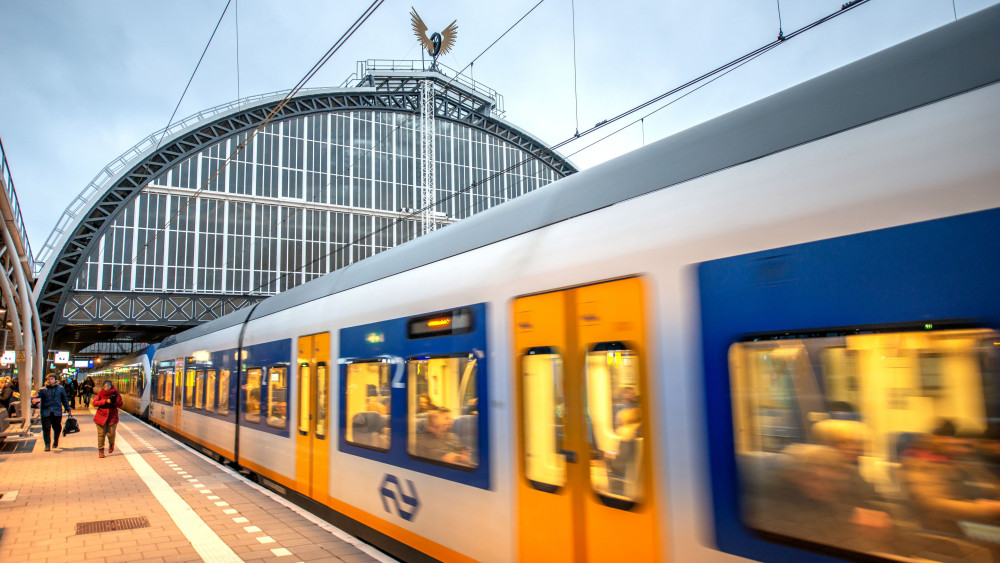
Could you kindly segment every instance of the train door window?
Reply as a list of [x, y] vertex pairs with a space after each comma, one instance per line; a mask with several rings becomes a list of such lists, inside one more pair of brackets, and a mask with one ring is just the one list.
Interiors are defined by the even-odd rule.
[[471, 384], [474, 394], [478, 360], [471, 354], [432, 357], [426, 356], [411, 358], [408, 362], [409, 441], [408, 452], [414, 457], [430, 461], [467, 468], [478, 467], [478, 396], [465, 394]]
[[563, 445], [565, 406], [562, 358], [557, 350], [551, 347], [536, 347], [528, 350], [522, 358], [522, 384], [524, 417], [523, 431], [525, 476], [535, 489], [554, 493], [566, 483], [566, 458]]
[[183, 386], [183, 403], [185, 407], [194, 407], [195, 371], [193, 368], [187, 368], [184, 373], [185, 376]]
[[391, 410], [390, 389], [392, 364], [384, 360], [354, 362], [348, 365], [345, 384], [346, 404], [345, 410], [346, 422], [346, 440], [352, 444], [387, 452], [390, 446], [390, 420]]
[[[983, 522], [979, 508], [1000, 498], [1000, 441], [997, 433], [1000, 333], [990, 329], [940, 328], [922, 324], [915, 330], [818, 331], [802, 336], [781, 334], [733, 344], [728, 352], [735, 444], [743, 520], [748, 526], [775, 538], [787, 537], [865, 554], [876, 552], [892, 559], [934, 559], [935, 548], [962, 552], [970, 562], [982, 545], [975, 540]], [[999, 508], [990, 516], [995, 524]]]
[[204, 397], [205, 370], [197, 370], [196, 373], [194, 394], [195, 398], [194, 403], [194, 407], [198, 409], [202, 409], [204, 405], [203, 401]]
[[319, 362], [317, 365], [317, 408], [316, 437], [320, 439], [326, 439], [328, 423], [327, 399], [328, 395], [328, 372], [326, 362]]
[[311, 386], [310, 369], [309, 363], [302, 363], [299, 367], [299, 392], [298, 429], [300, 433], [304, 435], [309, 432], [309, 411]]
[[287, 424], [287, 367], [271, 367], [268, 373], [268, 395], [267, 418], [266, 422], [270, 426], [278, 428], [284, 428]]
[[263, 375], [263, 370], [260, 368], [251, 368], [247, 370], [247, 381], [245, 387], [245, 402], [244, 421], [251, 422], [259, 423], [261, 420], [261, 387]]
[[217, 413], [221, 415], [227, 415], [229, 412], [229, 404], [230, 370], [226, 369], [219, 370], [218, 395], [218, 406]]
[[174, 404], [175, 392], [175, 381], [176, 373], [173, 371], [167, 373], [165, 380], [165, 392], [168, 404]]
[[205, 403], [205, 410], [209, 412], [215, 412], [215, 411], [217, 376], [216, 370], [209, 370], [206, 372], [207, 380], [206, 378]]
[[633, 505], [641, 500], [642, 490], [641, 460], [644, 453], [643, 414], [639, 399], [641, 395], [638, 358], [623, 342], [605, 342], [593, 346], [586, 357], [586, 401], [592, 452], [590, 459], [591, 486], [606, 504], [616, 508], [631, 509]]

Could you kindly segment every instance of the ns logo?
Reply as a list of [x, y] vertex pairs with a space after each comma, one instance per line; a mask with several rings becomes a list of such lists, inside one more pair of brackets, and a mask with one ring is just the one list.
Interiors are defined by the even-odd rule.
[[[419, 501], [416, 489], [412, 480], [405, 480], [409, 494], [405, 492], [399, 478], [393, 475], [386, 474], [383, 479], [379, 488], [382, 499], [383, 506], [386, 512], [393, 512], [393, 507], [398, 516], [410, 522], [414, 518], [419, 507]], [[390, 507], [390, 499], [392, 502], [392, 507]]]

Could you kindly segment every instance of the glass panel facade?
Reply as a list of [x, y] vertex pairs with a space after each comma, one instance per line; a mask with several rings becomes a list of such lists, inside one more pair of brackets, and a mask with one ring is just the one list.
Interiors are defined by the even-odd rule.
[[[112, 223], [88, 258], [75, 283], [76, 290], [218, 294], [275, 294], [412, 239], [420, 234], [420, 122], [408, 114], [383, 111], [342, 111], [287, 119], [267, 125], [227, 167], [218, 169], [237, 146], [247, 140], [245, 132], [224, 140], [177, 164], [149, 184]], [[465, 218], [559, 179], [559, 173], [499, 137], [453, 122], [438, 118], [435, 133], [438, 212], [451, 220]], [[190, 196], [200, 189], [203, 195], [195, 199]]]

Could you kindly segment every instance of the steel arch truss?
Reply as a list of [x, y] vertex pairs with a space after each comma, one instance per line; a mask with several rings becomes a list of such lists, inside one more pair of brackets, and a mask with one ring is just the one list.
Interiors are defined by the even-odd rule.
[[188, 294], [166, 294], [111, 292], [73, 292], [63, 305], [62, 322], [73, 325], [126, 323], [132, 325], [161, 325], [165, 323], [181, 326], [197, 325], [220, 317], [263, 300], [263, 296]]
[[[81, 268], [107, 228], [143, 188], [178, 164], [221, 140], [253, 130], [270, 119], [274, 122], [309, 114], [357, 110], [389, 110], [420, 116], [419, 88], [414, 80], [412, 90], [408, 82], [403, 81], [366, 91], [342, 91], [314, 93], [290, 100], [283, 106], [275, 100], [198, 125], [178, 135], [122, 173], [82, 218], [59, 251], [38, 293], [37, 304], [43, 332], [47, 335], [47, 345], [51, 347], [57, 330], [71, 322], [66, 314], [91, 323], [133, 323], [154, 322], [184, 326], [194, 319], [186, 317], [183, 323], [165, 306], [160, 315], [149, 313], [160, 308], [147, 309], [140, 305], [145, 302], [138, 296], [129, 298], [128, 310], [133, 316], [137, 310], [149, 321], [126, 315], [124, 306], [114, 305], [104, 297], [92, 314], [86, 312], [92, 306], [79, 300], [96, 299], [96, 295], [76, 293], [73, 289]], [[437, 117], [461, 123], [484, 131], [508, 142], [536, 157], [562, 175], [572, 174], [577, 170], [560, 156], [535, 139], [488, 115], [492, 108], [479, 97], [437, 79], [439, 89], [435, 106]], [[159, 300], [171, 300], [169, 295], [145, 294]], [[119, 311], [105, 318], [100, 311]]]

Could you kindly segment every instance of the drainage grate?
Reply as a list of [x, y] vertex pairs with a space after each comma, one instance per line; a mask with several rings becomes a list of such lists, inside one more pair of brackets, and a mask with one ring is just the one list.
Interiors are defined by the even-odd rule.
[[149, 527], [148, 519], [144, 516], [139, 517], [134, 517], [111, 520], [90, 522], [86, 522], [76, 523], [76, 535], [136, 529]]

